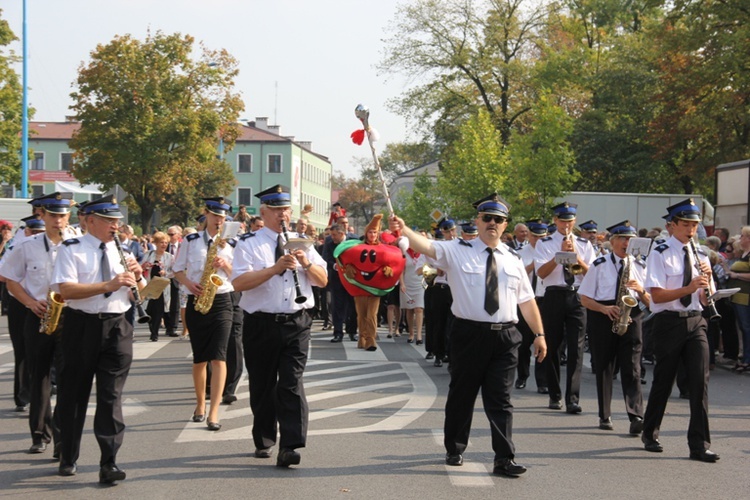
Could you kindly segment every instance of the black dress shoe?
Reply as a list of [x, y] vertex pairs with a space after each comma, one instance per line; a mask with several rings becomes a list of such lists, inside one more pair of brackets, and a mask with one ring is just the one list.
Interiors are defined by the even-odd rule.
[[27, 412], [28, 410], [28, 405], [18, 405], [15, 407], [15, 411], [18, 412]]
[[604, 430], [613, 430], [613, 424], [611, 418], [607, 417], [609, 418], [604, 419], [600, 419], [599, 424], [599, 429]]
[[715, 462], [720, 459], [720, 456], [710, 450], [704, 450], [700, 451], [690, 451], [690, 459], [705, 462], [711, 463]]
[[267, 447], [269, 448], [256, 448], [254, 452], [254, 456], [257, 458], [270, 458], [272, 454], [272, 447]]
[[514, 462], [513, 459], [505, 458], [507, 459], [496, 459], [494, 462], [493, 474], [500, 475], [504, 475], [513, 477], [518, 476], [526, 472], [527, 468]]
[[216, 422], [209, 422], [211, 421], [207, 422], [207, 426], [208, 430], [213, 431], [217, 431], [221, 429], [221, 424], [220, 424]]
[[425, 357], [425, 360], [430, 360], [434, 358], [434, 354], [432, 352], [428, 352]]
[[301, 457], [299, 453], [294, 450], [290, 449], [280, 449], [277, 459], [276, 467], [288, 467], [291, 465], [297, 465], [300, 463]]
[[637, 435], [641, 433], [643, 430], [643, 418], [641, 417], [633, 417], [635, 418], [631, 421], [630, 426], [629, 433], [633, 435]]
[[437, 358], [436, 358], [433, 363], [435, 367], [441, 367], [443, 366], [443, 362], [441, 359]]
[[657, 439], [649, 438], [644, 434], [641, 438], [644, 445], [644, 450], [651, 452], [659, 453], [663, 452], [663, 447]]
[[150, 335], [150, 341], [154, 342], [158, 341], [158, 336], [156, 336], [152, 335], [151, 337]]
[[60, 464], [59, 467], [58, 472], [60, 476], [71, 476], [76, 475], [77, 471], [77, 466], [74, 462], [73, 464]]
[[350, 333], [349, 335], [350, 341], [358, 341], [357, 336], [356, 334], [352, 334]]
[[453, 454], [447, 453], [446, 456], [445, 461], [446, 465], [453, 466], [459, 466], [463, 465], [463, 458], [461, 454]]
[[423, 341], [421, 340], [416, 340], [416, 345], [422, 345], [423, 343]]
[[520, 379], [520, 378], [516, 380], [515, 384], [515, 388], [518, 389], [524, 389], [526, 386], [526, 379]]
[[201, 414], [199, 415], [194, 413], [192, 417], [192, 421], [198, 423], [203, 422], [205, 419], [205, 414]]
[[229, 405], [230, 405], [238, 400], [237, 396], [233, 394], [228, 394], [222, 397], [222, 404]]
[[342, 342], [343, 338], [342, 336], [335, 336], [329, 341], [332, 343], [337, 343]]
[[377, 351], [377, 347], [375, 346], [371, 346], [367, 348], [366, 351], [371, 352]]
[[176, 332], [172, 331], [170, 331], [165, 334], [169, 337], [177, 337], [179, 336]]
[[582, 409], [580, 405], [576, 403], [566, 404], [566, 413], [573, 414], [577, 414], [582, 412]]
[[561, 410], [562, 408], [562, 402], [563, 401], [550, 399], [548, 406], [549, 409], [557, 410]]
[[121, 481], [125, 479], [126, 475], [125, 471], [120, 469], [114, 464], [106, 464], [100, 468], [99, 475], [99, 482], [103, 484], [110, 484], [116, 481]]
[[29, 452], [30, 453], [36, 454], [45, 452], [47, 448], [47, 443], [43, 442], [38, 442], [40, 443], [35, 443], [30, 447]]
[[540, 394], [548, 394], [549, 392], [549, 391], [548, 387], [544, 386], [540, 386], [537, 388], [537, 392]]

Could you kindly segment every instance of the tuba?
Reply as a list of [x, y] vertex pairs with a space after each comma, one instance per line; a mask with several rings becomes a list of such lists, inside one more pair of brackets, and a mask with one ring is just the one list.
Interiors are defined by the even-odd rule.
[[630, 281], [630, 275], [631, 257], [627, 254], [623, 262], [622, 275], [617, 293], [617, 297], [619, 297], [618, 304], [620, 311], [618, 318], [613, 323], [612, 332], [621, 336], [625, 334], [629, 325], [633, 321], [630, 317], [631, 311], [637, 304], [637, 300], [631, 296], [627, 287], [627, 282]]
[[218, 253], [218, 249], [226, 244], [226, 241], [218, 236], [208, 251], [203, 272], [201, 277], [200, 284], [203, 290], [202, 294], [195, 300], [194, 305], [195, 311], [205, 315], [209, 312], [213, 304], [217, 289], [224, 284], [223, 279], [217, 274], [215, 274], [212, 264]]
[[45, 313], [40, 322], [39, 333], [43, 333], [47, 335], [52, 335], [58, 326], [62, 311], [66, 304], [64, 303], [62, 295], [51, 290], [49, 290], [47, 297], [47, 307]]

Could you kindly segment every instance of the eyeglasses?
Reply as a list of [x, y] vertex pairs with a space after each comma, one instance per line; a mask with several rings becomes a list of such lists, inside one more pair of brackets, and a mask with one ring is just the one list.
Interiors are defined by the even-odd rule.
[[176, 233], [167, 233], [168, 236], [172, 236], [178, 234]]
[[481, 219], [483, 222], [488, 223], [492, 221], [493, 221], [498, 224], [502, 224], [503, 223], [508, 219], [504, 217], [499, 215], [484, 214]]

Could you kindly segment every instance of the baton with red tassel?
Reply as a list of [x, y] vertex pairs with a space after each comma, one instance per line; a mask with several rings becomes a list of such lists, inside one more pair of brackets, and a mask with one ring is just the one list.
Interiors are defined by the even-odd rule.
[[364, 138], [366, 134], [369, 143], [375, 165], [377, 169], [382, 186], [382, 188], [391, 217], [393, 217], [394, 213], [389, 193], [387, 187], [385, 178], [380, 165], [374, 144], [378, 138], [377, 132], [369, 126], [369, 110], [367, 106], [362, 104], [358, 104], [355, 109], [355, 116], [361, 121], [364, 128], [356, 131], [351, 134], [351, 138], [355, 144], [360, 145], [364, 142]]

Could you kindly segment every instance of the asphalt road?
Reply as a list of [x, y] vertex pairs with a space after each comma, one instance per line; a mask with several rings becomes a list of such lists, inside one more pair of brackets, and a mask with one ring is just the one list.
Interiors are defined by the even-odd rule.
[[[598, 430], [594, 376], [587, 365], [583, 373], [582, 415], [571, 415], [547, 409], [547, 396], [538, 394], [532, 380], [526, 390], [514, 391], [516, 461], [530, 468], [524, 476], [514, 479], [493, 476], [490, 435], [479, 397], [464, 467], [446, 467], [442, 442], [443, 409], [449, 380], [446, 367], [436, 368], [424, 359], [423, 348], [408, 344], [404, 337], [391, 340], [381, 331], [380, 349], [374, 353], [359, 352], [353, 342], [329, 343], [330, 333], [320, 331], [320, 321], [314, 324], [311, 354], [305, 380], [311, 411], [309, 439], [299, 466], [288, 469], [275, 468], [275, 459], [254, 459], [250, 430], [252, 423], [246, 379], [238, 392], [239, 401], [221, 409], [222, 430], [213, 433], [190, 419], [194, 406], [189, 342], [164, 338], [156, 343], [149, 342], [146, 328], [136, 328], [135, 358], [125, 390], [126, 437], [117, 461], [129, 477], [115, 486], [98, 485], [98, 447], [92, 433], [93, 406], [85, 428], [77, 476], [60, 478], [50, 452], [33, 455], [26, 452], [31, 444], [25, 413], [15, 413], [12, 395], [13, 358], [5, 318], [0, 321], [0, 496], [19, 498], [180, 498], [359, 499], [552, 498], [558, 499], [675, 498], [745, 498], [750, 487], [750, 374], [734, 374], [721, 362], [713, 372], [709, 390], [712, 449], [722, 456], [716, 465], [689, 461], [686, 435], [689, 413], [688, 402], [677, 397], [676, 388], [667, 410], [660, 437], [666, 452], [654, 455], [643, 450], [640, 439], [629, 436], [624, 404], [616, 389], [613, 406], [615, 431]], [[647, 398], [651, 376], [644, 390]]]

